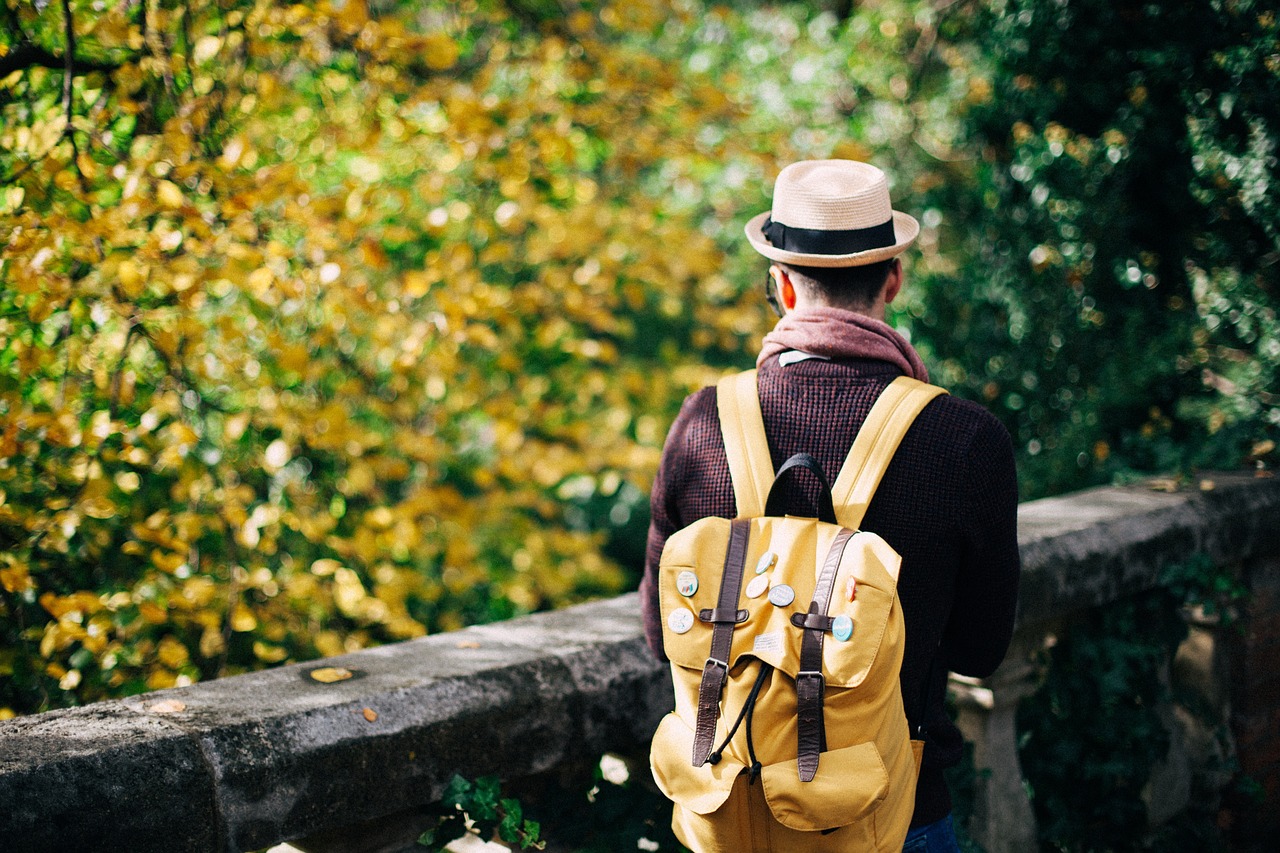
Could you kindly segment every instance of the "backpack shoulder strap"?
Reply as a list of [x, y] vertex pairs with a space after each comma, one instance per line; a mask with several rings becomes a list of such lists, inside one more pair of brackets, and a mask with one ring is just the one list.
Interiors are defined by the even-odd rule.
[[943, 389], [902, 375], [887, 386], [876, 401], [857, 435], [832, 489], [837, 518], [843, 526], [855, 530], [859, 528], [871, 499], [897, 448], [916, 417], [932, 399], [947, 392]]
[[717, 383], [717, 406], [736, 503], [737, 518], [759, 517], [764, 514], [769, 488], [774, 478], [774, 471], [764, 426], [757, 389], [757, 371], [750, 370], [723, 378]]

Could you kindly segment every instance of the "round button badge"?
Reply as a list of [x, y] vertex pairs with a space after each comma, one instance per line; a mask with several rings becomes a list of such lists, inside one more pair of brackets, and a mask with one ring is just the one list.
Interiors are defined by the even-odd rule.
[[833, 636], [839, 641], [843, 642], [849, 640], [853, 631], [853, 622], [851, 618], [845, 615], [841, 615], [834, 618], [832, 622], [831, 629]]
[[751, 580], [746, 587], [746, 596], [752, 599], [759, 598], [768, 588], [769, 580], [768, 576], [760, 575]]
[[767, 551], [762, 555], [755, 568], [755, 574], [760, 575], [770, 570], [776, 565], [778, 557], [773, 551]]
[[794, 601], [795, 593], [792, 587], [786, 584], [780, 584], [770, 589], [768, 599], [774, 606], [782, 607], [789, 605]]
[[669, 629], [677, 634], [683, 634], [689, 631], [692, 627], [694, 623], [694, 615], [691, 611], [681, 608], [671, 612], [668, 617], [667, 622]]
[[677, 577], [677, 588], [681, 595], [688, 597], [692, 596], [697, 590], [699, 586], [699, 582], [697, 577], [692, 571], [681, 571]]

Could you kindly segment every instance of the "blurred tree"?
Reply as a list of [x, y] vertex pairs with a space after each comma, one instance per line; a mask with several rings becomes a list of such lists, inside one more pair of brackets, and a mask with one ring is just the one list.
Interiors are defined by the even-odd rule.
[[1047, 494], [1121, 473], [1203, 465], [1223, 467], [1271, 456], [1280, 422], [1280, 329], [1275, 312], [1280, 252], [1276, 144], [1280, 134], [1280, 61], [1275, 52], [1278, 24], [1270, 4], [1249, 2], [1158, 4], [1127, 2], [996, 0], [972, 16], [956, 18], [951, 38], [975, 40], [992, 66], [991, 78], [968, 111], [971, 140], [982, 158], [968, 180], [941, 187], [933, 203], [948, 212], [950, 237], [963, 247], [959, 269], [931, 280], [924, 322], [928, 339], [944, 362], [943, 379], [986, 401], [1008, 421], [1025, 453], [1021, 470], [1027, 496]]
[[759, 316], [718, 273], [719, 253], [687, 212], [668, 209], [666, 180], [727, 154], [684, 144], [690, 128], [729, 127], [741, 113], [706, 74], [685, 74], [645, 46], [670, 14], [660, 3], [572, 4], [551, 29], [512, 13], [513, 4], [421, 2], [372, 13], [362, 0], [306, 6], [256, 2], [5, 3], [1, 45], [0, 268], [0, 713], [25, 712], [327, 654], [620, 590], [628, 576], [602, 549], [609, 531], [643, 529], [645, 494], [668, 419], [684, 393], [716, 375], [701, 363], [741, 349]]

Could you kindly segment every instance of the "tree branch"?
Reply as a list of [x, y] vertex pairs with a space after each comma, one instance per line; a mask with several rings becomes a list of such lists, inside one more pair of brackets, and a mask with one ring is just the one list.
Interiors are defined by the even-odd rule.
[[64, 18], [64, 36], [65, 40], [63, 100], [66, 122], [64, 133], [72, 148], [72, 164], [82, 193], [88, 197], [89, 189], [80, 162], [80, 152], [75, 136], [73, 124], [74, 113], [73, 84], [76, 68], [75, 57], [76, 43], [74, 21], [69, 0], [61, 0]]
[[[4, 77], [16, 70], [25, 70], [35, 67], [42, 67], [57, 70], [65, 70], [69, 58], [55, 54], [37, 45], [22, 43], [13, 48], [10, 52], [0, 57], [0, 77]], [[111, 63], [87, 60], [77, 57], [73, 57], [74, 68], [81, 73], [98, 71], [111, 72], [121, 67], [122, 63]]]

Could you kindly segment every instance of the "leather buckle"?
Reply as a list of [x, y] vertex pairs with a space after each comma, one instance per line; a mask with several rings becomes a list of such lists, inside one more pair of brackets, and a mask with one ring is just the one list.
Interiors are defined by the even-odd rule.
[[802, 670], [797, 673], [795, 681], [799, 682], [803, 678], [815, 678], [818, 680], [820, 689], [825, 689], [825, 679], [821, 671], [807, 670]]
[[708, 657], [704, 666], [704, 672], [709, 671], [714, 666], [719, 666], [727, 672], [729, 666], [727, 662], [713, 657]]

